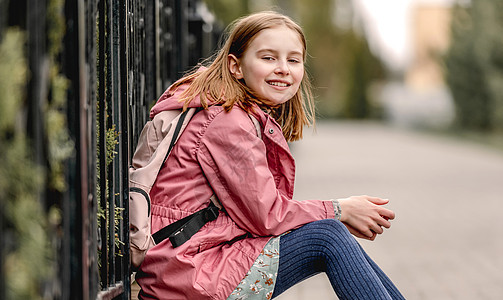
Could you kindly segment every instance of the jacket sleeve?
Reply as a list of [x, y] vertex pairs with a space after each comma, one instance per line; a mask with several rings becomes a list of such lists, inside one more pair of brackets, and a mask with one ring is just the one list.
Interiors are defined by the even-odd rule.
[[[277, 188], [274, 176], [271, 172], [268, 165], [265, 144], [256, 134], [255, 128], [252, 122], [244, 112], [235, 108], [229, 113], [222, 113], [211, 122], [201, 140], [198, 151], [198, 158], [204, 173], [217, 196], [228, 214], [237, 225], [255, 236], [261, 236], [278, 235], [310, 222], [334, 217], [333, 205], [331, 201], [314, 200], [296, 201], [288, 197], [286, 192]], [[242, 114], [239, 118], [231, 114]], [[279, 159], [277, 163], [284, 163]]]

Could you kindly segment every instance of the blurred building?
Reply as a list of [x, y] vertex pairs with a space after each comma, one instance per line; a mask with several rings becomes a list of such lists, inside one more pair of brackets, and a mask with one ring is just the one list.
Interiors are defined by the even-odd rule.
[[449, 45], [450, 35], [451, 7], [439, 4], [418, 4], [412, 8], [411, 30], [412, 50], [413, 51], [411, 64], [407, 70], [405, 76], [406, 84], [415, 89], [435, 89], [444, 86], [444, 81], [443, 70], [441, 64], [441, 58], [447, 50]]
[[403, 81], [394, 81], [387, 84], [381, 95], [387, 119], [392, 123], [403, 127], [443, 129], [451, 126], [455, 116], [455, 110], [451, 94], [445, 82], [442, 59], [449, 47], [450, 39], [451, 6], [441, 2], [431, 1], [427, 3], [418, 3], [411, 7], [409, 22], [410, 59], [403, 72]]

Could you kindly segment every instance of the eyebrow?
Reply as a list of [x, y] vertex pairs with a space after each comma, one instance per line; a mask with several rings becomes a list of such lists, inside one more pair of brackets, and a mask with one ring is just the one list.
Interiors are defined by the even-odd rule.
[[[259, 54], [260, 54], [264, 52], [268, 52], [277, 53], [278, 51], [273, 49], [267, 48], [263, 49], [261, 49], [256, 52]], [[298, 55], [303, 56], [303, 53], [299, 51], [293, 50], [295, 51], [291, 51], [290, 50], [289, 55], [295, 54], [293, 55]]]

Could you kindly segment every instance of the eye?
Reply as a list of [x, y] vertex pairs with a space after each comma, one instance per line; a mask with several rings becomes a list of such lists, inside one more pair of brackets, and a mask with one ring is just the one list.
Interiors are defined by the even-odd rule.
[[287, 60], [289, 61], [287, 62], [294, 63], [301, 63], [301, 60], [296, 58], [291, 58]]
[[274, 59], [274, 58], [270, 56], [265, 56], [261, 58], [264, 60], [269, 61], [275, 60]]

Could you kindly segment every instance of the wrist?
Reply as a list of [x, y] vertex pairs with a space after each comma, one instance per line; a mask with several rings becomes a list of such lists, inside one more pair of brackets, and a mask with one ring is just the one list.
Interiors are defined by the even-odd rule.
[[338, 219], [342, 222], [346, 222], [347, 220], [347, 202], [347, 198], [343, 198], [345, 199], [337, 199], [336, 201], [338, 202], [340, 209], [340, 219]]
[[342, 214], [342, 210], [341, 206], [339, 202], [339, 200], [335, 199], [331, 199], [333, 206], [335, 215], [335, 219], [339, 220], [340, 222]]

